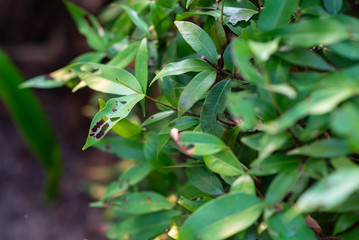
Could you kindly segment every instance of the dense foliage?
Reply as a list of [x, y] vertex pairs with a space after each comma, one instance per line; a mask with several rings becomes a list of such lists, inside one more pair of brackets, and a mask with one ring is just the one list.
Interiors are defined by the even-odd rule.
[[130, 166], [108, 188], [102, 199], [92, 205], [110, 210], [108, 237], [112, 239], [236, 239], [311, 240], [337, 236], [341, 239], [354, 239], [359, 233], [359, 157], [359, 21], [356, 17], [358, 1], [344, 0], [270, 0], [262, 1], [234, 0], [216, 1], [182, 0], [134, 1], [115, 1], [103, 10], [97, 18], [71, 3], [66, 4], [81, 33], [86, 36], [88, 44], [94, 51], [81, 55], [65, 67], [45, 76], [40, 76], [27, 82], [22, 86], [48, 88], [66, 85], [76, 91], [84, 87], [107, 94], [99, 104], [100, 110], [93, 118], [84, 149], [93, 146], [106, 152], [116, 154]]

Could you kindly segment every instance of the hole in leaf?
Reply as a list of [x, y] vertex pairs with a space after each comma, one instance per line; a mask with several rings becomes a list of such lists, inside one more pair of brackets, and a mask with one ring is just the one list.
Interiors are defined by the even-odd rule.
[[168, 124], [169, 127], [173, 127], [177, 124], [174, 122], [172, 122]]
[[121, 104], [126, 104], [128, 102], [124, 101], [120, 101]]
[[111, 118], [109, 119], [113, 122], [116, 121], [120, 119], [120, 117], [113, 117], [115, 118]]
[[101, 118], [94, 126], [91, 130], [92, 133], [96, 133], [101, 126], [102, 126], [104, 122]]
[[147, 196], [149, 197], [146, 197], [146, 203], [150, 203], [151, 201], [151, 197]]
[[189, 150], [195, 147], [195, 145], [194, 144], [190, 144], [187, 146], [187, 150]]
[[100, 131], [95, 137], [98, 139], [102, 138], [105, 134], [105, 132], [109, 126], [109, 125], [107, 122], [101, 129]]
[[127, 196], [124, 197], [124, 202], [128, 202], [129, 201], [129, 197]]
[[117, 112], [117, 110], [118, 109], [114, 108], [113, 107], [112, 112]]

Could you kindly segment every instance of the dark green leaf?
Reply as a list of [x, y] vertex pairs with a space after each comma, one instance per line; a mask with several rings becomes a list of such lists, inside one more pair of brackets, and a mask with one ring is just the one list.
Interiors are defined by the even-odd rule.
[[260, 29], [264, 31], [271, 30], [280, 26], [287, 24], [291, 18], [292, 14], [296, 10], [298, 6], [299, 0], [266, 0], [265, 3], [264, 8], [259, 17], [258, 25]]
[[111, 225], [106, 236], [111, 239], [148, 239], [154, 237], [159, 234], [163, 232], [170, 227], [172, 217], [181, 213], [176, 210], [167, 210], [169, 211], [164, 211], [142, 215], [127, 219], [120, 224]]
[[358, 42], [350, 41], [345, 41], [341, 42], [329, 45], [328, 47], [332, 50], [337, 54], [343, 57], [348, 58], [352, 60], [358, 60], [359, 58], [359, 44]]
[[168, 111], [160, 112], [153, 115], [146, 119], [141, 125], [141, 127], [144, 127], [151, 124], [162, 120], [166, 118], [167, 118], [174, 113], [176, 112], [172, 110], [170, 110]]
[[259, 176], [263, 176], [275, 174], [283, 171], [286, 169], [293, 169], [299, 166], [300, 162], [300, 159], [292, 156], [290, 157], [285, 157], [282, 155], [278, 154], [274, 154], [262, 160], [260, 159], [255, 161], [250, 165], [251, 167], [250, 173]]
[[197, 167], [195, 168], [188, 168], [186, 169], [186, 173], [190, 183], [194, 186], [196, 187], [203, 192], [212, 195], [220, 195], [224, 193], [223, 187], [216, 175], [215, 175], [210, 171], [206, 168], [202, 167]]
[[206, 32], [196, 25], [190, 22], [179, 21], [175, 21], [175, 23], [178, 29], [182, 36], [185, 40], [200, 56], [204, 56], [210, 61], [213, 63], [217, 63], [217, 53], [216, 48], [213, 42]]
[[315, 240], [317, 239], [313, 231], [307, 226], [305, 220], [299, 213], [298, 214], [294, 208], [291, 208], [276, 214], [272, 216], [268, 219], [268, 224], [269, 232], [273, 240]]
[[240, 21], [247, 21], [252, 18], [252, 16], [256, 15], [258, 12], [259, 11], [247, 8], [227, 7], [225, 5], [223, 13], [226, 16], [228, 16], [228, 20], [227, 21], [233, 25], [235, 25]]
[[193, 212], [195, 211], [201, 206], [212, 199], [208, 197], [201, 198], [197, 198], [193, 200], [186, 199], [185, 197], [181, 196], [180, 197], [177, 201], [178, 204], [190, 211]]
[[126, 213], [133, 214], [144, 214], [158, 211], [173, 207], [172, 206], [172, 203], [168, 201], [165, 197], [153, 192], [134, 192], [132, 193], [127, 193], [120, 196], [116, 198], [110, 200], [109, 203], [114, 208]]
[[201, 115], [201, 128], [203, 132], [209, 133], [214, 135], [218, 137], [222, 137], [223, 133], [223, 128], [221, 124], [217, 122], [217, 114], [222, 114], [226, 108], [227, 102], [227, 95], [231, 89], [231, 85], [230, 80], [223, 80], [215, 85], [211, 90], [208, 95], [204, 103], [203, 108]]
[[196, 75], [184, 89], [180, 97], [178, 104], [178, 114], [179, 118], [181, 116], [195, 104], [206, 92], [212, 85], [215, 81], [216, 77], [216, 72], [212, 70], [206, 70]]
[[359, 221], [359, 214], [347, 213], [340, 215], [334, 228], [333, 233], [335, 235], [344, 231], [345, 231], [355, 224], [355, 223]]
[[118, 157], [128, 159], [134, 159], [141, 160], [145, 159], [142, 149], [143, 149], [143, 144], [139, 143], [137, 140], [133, 140], [127, 139], [120, 137], [108, 137], [110, 138], [105, 138], [100, 141], [94, 145], [94, 147], [99, 149], [104, 152], [112, 154], [116, 154]]
[[166, 13], [158, 4], [152, 3], [151, 6], [151, 19], [154, 26], [156, 32], [159, 37], [163, 35], [169, 29], [170, 25], [170, 23], [167, 17]]
[[227, 41], [226, 35], [224, 30], [223, 26], [219, 20], [217, 19], [212, 26], [208, 32], [208, 33], [212, 40], [215, 45], [218, 52], [223, 52], [223, 47], [226, 45]]
[[215, 240], [224, 239], [232, 235], [249, 227], [258, 219], [262, 212], [262, 203], [258, 198], [240, 193], [235, 194], [229, 194], [213, 200], [201, 207], [187, 219], [180, 230], [178, 240], [210, 239]]
[[304, 21], [297, 23], [292, 24], [279, 28], [268, 33], [269, 35], [281, 38], [283, 42], [291, 46], [300, 47], [311, 47], [322, 44], [326, 45], [331, 44], [342, 41], [348, 38], [348, 34], [344, 27], [333, 17], [321, 17], [323, 18], [318, 18]]
[[275, 55], [277, 55], [292, 64], [311, 68], [320, 70], [329, 71], [334, 70], [333, 66], [330, 65], [322, 59], [319, 55], [312, 51], [306, 50], [296, 49], [298, 50], [292, 50], [288, 52], [280, 52]]
[[323, 0], [324, 6], [329, 13], [331, 14], [335, 14], [339, 13], [341, 9], [343, 4], [343, 0]]
[[247, 92], [243, 91], [239, 93], [232, 93], [229, 97], [229, 102], [228, 107], [231, 114], [237, 118], [240, 119], [240, 124], [241, 128], [246, 129], [244, 130], [253, 129], [257, 122], [257, 118], [253, 104], [249, 101], [246, 99], [251, 95]]
[[304, 146], [293, 150], [288, 153], [290, 155], [305, 155], [307, 156], [320, 158], [323, 157], [325, 158], [338, 157], [352, 153], [348, 145], [345, 140], [330, 138], [332, 139], [326, 139], [317, 141], [307, 146]]
[[182, 131], [195, 126], [199, 124], [200, 122], [199, 118], [190, 116], [185, 116], [180, 119], [177, 118], [172, 121], [165, 126], [160, 132], [159, 134], [169, 134], [172, 128], [176, 128], [180, 131]]

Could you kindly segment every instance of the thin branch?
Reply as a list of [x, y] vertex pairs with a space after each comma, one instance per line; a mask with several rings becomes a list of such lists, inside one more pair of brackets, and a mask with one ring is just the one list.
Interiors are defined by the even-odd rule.
[[222, 73], [230, 77], [230, 78], [239, 80], [247, 82], [248, 81], [243, 78], [238, 76], [237, 76], [223, 69], [216, 64], [213, 63], [209, 61], [206, 57], [202, 56], [201, 59], [202, 59], [212, 66], [218, 73]]

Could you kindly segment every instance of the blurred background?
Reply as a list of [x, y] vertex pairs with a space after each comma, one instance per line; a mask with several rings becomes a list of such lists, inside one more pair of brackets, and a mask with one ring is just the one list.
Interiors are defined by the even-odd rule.
[[[0, 100], [0, 210], [0, 239], [5, 240], [45, 240], [105, 239], [104, 234], [105, 230], [102, 222], [101, 209], [91, 208], [87, 205], [95, 199], [90, 196], [99, 195], [89, 183], [96, 181], [101, 183], [93, 169], [100, 169], [115, 163], [117, 159], [113, 156], [106, 155], [95, 149], [81, 150], [86, 138], [91, 119], [84, 116], [84, 109], [91, 95], [91, 91], [87, 89], [82, 90], [74, 94], [67, 87], [49, 90], [34, 90], [41, 103], [54, 129], [62, 151], [63, 173], [59, 188], [59, 195], [53, 203], [47, 203], [44, 199], [43, 189], [45, 180], [45, 172], [32, 153], [27, 147], [4, 105]], [[15, 63], [26, 79], [42, 74], [49, 73], [63, 66], [80, 54], [89, 50], [85, 40], [77, 31], [75, 25], [63, 4], [61, 0], [0, 0], [0, 47]], [[73, 2], [95, 14], [110, 1], [100, 0], [73, 0]]]

